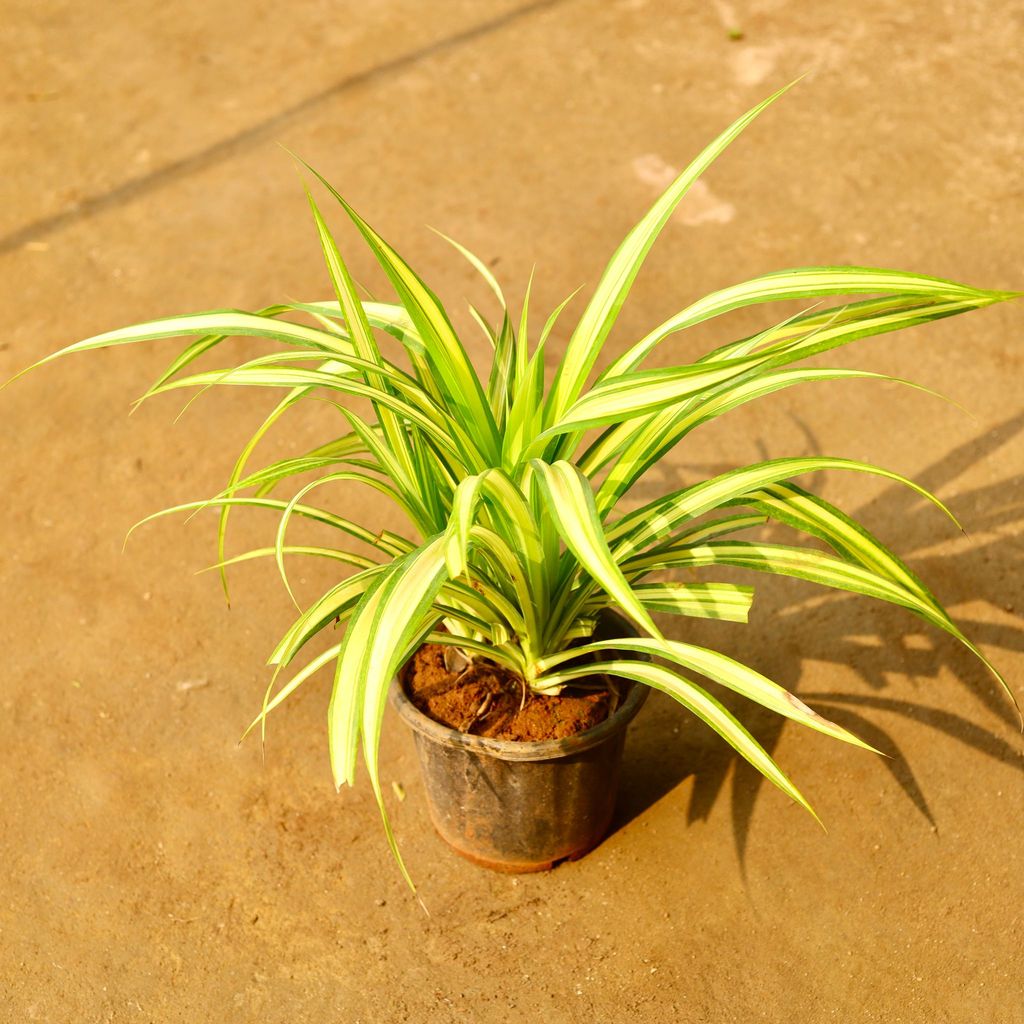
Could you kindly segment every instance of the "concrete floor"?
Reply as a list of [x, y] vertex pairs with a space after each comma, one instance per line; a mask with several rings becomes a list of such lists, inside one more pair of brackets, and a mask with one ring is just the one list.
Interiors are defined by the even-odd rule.
[[[228, 613], [215, 578], [190, 574], [214, 559], [213, 520], [158, 522], [120, 550], [127, 527], [156, 508], [216, 492], [267, 403], [247, 392], [210, 395], [172, 428], [177, 402], [156, 402], [128, 420], [126, 407], [173, 356], [174, 342], [84, 357], [41, 371], [0, 394], [0, 461], [6, 485], [0, 617], [9, 664], [0, 696], [0, 1017], [12, 1021], [220, 1022], [583, 1021], [1019, 1022], [1022, 969], [1022, 738], [982, 669], [947, 640], [893, 609], [849, 598], [820, 602], [801, 584], [763, 584], [750, 627], [703, 624], [686, 634], [752, 663], [894, 755], [886, 761], [753, 715], [747, 719], [817, 806], [828, 835], [667, 702], [654, 699], [632, 730], [622, 805], [614, 834], [586, 859], [542, 876], [494, 876], [457, 859], [430, 833], [410, 737], [389, 721], [384, 773], [409, 795], [393, 809], [401, 844], [430, 916], [407, 893], [388, 856], [367, 785], [334, 796], [323, 735], [327, 680], [307, 686], [272, 722], [264, 766], [257, 743], [235, 744], [263, 694], [266, 656], [291, 614], [271, 567], [241, 567]], [[454, 306], [481, 293], [469, 270], [424, 225], [438, 226], [484, 256], [515, 295], [536, 261], [538, 310], [597, 277], [607, 257], [670, 175], [741, 111], [803, 71], [809, 77], [732, 148], [675, 217], [651, 256], [614, 337], [617, 349], [700, 293], [781, 266], [844, 262], [903, 267], [997, 288], [1024, 288], [1021, 179], [1024, 12], [975, 0], [810, 4], [565, 0], [531, 3], [128, 2], [116, 5], [2, 0], [4, 68], [0, 286], [8, 326], [0, 339], [0, 378], [73, 339], [163, 313], [327, 296], [329, 286], [287, 145], [322, 170]], [[872, 460], [913, 476], [951, 502], [971, 536], [957, 537], [942, 517], [891, 488], [834, 474], [818, 485], [904, 554], [1015, 684], [1024, 665], [1021, 303], [867, 343], [831, 360], [912, 378], [968, 405], [975, 420], [925, 396], [865, 382], [818, 385], [745, 408], [700, 436], [650, 481], [650, 492], [727, 464], [812, 451]], [[266, 443], [265, 459], [322, 441], [325, 416], [311, 409]], [[666, 364], [766, 321], [750, 313], [663, 347]], [[237, 519], [234, 549], [268, 542], [267, 519]], [[376, 283], [369, 255], [350, 245], [356, 275]], [[395, 513], [367, 503], [368, 519], [398, 529]], [[303, 581], [307, 599], [328, 579], [319, 568]]]

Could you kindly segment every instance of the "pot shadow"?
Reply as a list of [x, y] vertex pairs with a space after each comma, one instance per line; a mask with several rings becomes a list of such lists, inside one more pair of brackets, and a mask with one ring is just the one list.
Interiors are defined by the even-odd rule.
[[[930, 829], [938, 829], [921, 784], [890, 732], [875, 720], [879, 712], [911, 721], [1024, 772], [1021, 745], [1009, 742], [965, 713], [886, 692], [892, 676], [900, 676], [901, 690], [950, 671], [981, 711], [1016, 731], [1020, 721], [1001, 687], [971, 653], [956, 640], [896, 607], [853, 595], [830, 592], [764, 574], [730, 572], [719, 574], [756, 585], [761, 614], [746, 627], [725, 623], [662, 617], [666, 635], [722, 650], [761, 671], [888, 756], [880, 761]], [[894, 482], [851, 514], [861, 522], [880, 524], [879, 538], [907, 561], [947, 607], [999, 590], [1001, 599], [982, 598], [1002, 621], [988, 621], [950, 613], [967, 636], [998, 663], [998, 650], [1024, 652], [1024, 624], [1006, 618], [1024, 604], [1024, 542], [1010, 531], [1024, 519], [1024, 475], [1016, 475], [956, 494], [951, 502], [972, 536], [952, 553], [935, 553], [932, 546], [948, 540], [938, 511], [906, 486]], [[730, 799], [734, 841], [741, 874], [745, 873], [745, 858], [755, 803], [767, 781], [706, 727], [668, 697], [655, 692], [628, 737], [620, 800], [611, 831], [624, 827], [692, 775], [687, 824], [706, 819], [733, 775]], [[959, 477], [1015, 440], [1024, 429], [1024, 412], [950, 451], [915, 478], [932, 492], [955, 492]], [[735, 713], [771, 755], [777, 748], [787, 721], [714, 685], [713, 693]], [[868, 693], [799, 690], [821, 676], [813, 661], [855, 667]], [[794, 533], [774, 523], [762, 529], [762, 539], [792, 543]], [[704, 478], [731, 467], [683, 465]], [[811, 451], [821, 451], [808, 430], [803, 427]]]

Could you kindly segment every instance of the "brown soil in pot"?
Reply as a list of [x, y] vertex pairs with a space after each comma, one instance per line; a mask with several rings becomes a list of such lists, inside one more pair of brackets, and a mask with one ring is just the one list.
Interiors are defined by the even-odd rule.
[[404, 671], [402, 681], [408, 696], [417, 709], [439, 723], [460, 731], [497, 739], [516, 741], [536, 741], [569, 737], [598, 725], [608, 717], [611, 697], [607, 690], [574, 693], [568, 689], [558, 696], [546, 696], [528, 692], [524, 703], [522, 679], [507, 669], [489, 662], [480, 662], [458, 675], [445, 667], [443, 645], [427, 644], [420, 648]]

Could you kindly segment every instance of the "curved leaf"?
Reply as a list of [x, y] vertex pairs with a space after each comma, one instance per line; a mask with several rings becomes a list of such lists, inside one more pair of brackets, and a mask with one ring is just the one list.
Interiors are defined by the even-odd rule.
[[854, 460], [829, 457], [814, 456], [775, 459], [730, 471], [693, 486], [673, 493], [624, 516], [608, 529], [608, 542], [616, 545], [616, 557], [625, 557], [660, 537], [667, 535], [683, 522], [729, 503], [758, 488], [806, 473], [832, 469], [846, 469], [878, 476], [902, 483], [934, 504], [947, 515], [959, 529], [960, 525], [950, 510], [936, 497], [924, 488], [898, 473]]
[[824, 296], [885, 293], [887, 302], [894, 296], [907, 297], [913, 305], [922, 298], [962, 307], [939, 314], [944, 315], [1005, 300], [1015, 293], [985, 291], [947, 280], [888, 269], [851, 266], [820, 266], [776, 271], [706, 295], [656, 328], [609, 367], [604, 377], [614, 378], [633, 371], [659, 343], [671, 334], [736, 309], [762, 303]]
[[692, 546], [685, 545], [627, 559], [622, 567], [627, 573], [674, 567], [695, 568], [710, 565], [724, 565], [798, 578], [823, 586], [871, 597], [901, 606], [954, 637], [976, 656], [995, 678], [1020, 714], [1020, 709], [1015, 695], [1002, 675], [991, 662], [962, 632], [940, 606], [922, 598], [902, 585], [862, 566], [849, 563], [818, 551], [775, 544], [734, 541], [722, 541]]
[[650, 611], [746, 623], [753, 598], [753, 588], [733, 584], [708, 582], [692, 583], [666, 582], [646, 584], [632, 584], [633, 591], [642, 604]]
[[585, 477], [570, 463], [558, 462], [551, 466], [539, 460], [533, 460], [530, 465], [544, 496], [549, 514], [563, 540], [580, 564], [623, 610], [653, 636], [660, 636], [660, 632], [646, 610], [631, 589], [610, 550], [597, 514], [592, 491]]
[[637, 225], [632, 229], [610, 260], [571, 338], [556, 375], [548, 405], [547, 422], [556, 422], [578, 397], [647, 254], [674, 210], [693, 184], [738, 135], [765, 109], [792, 86], [786, 86], [747, 112], [714, 140], [674, 181]]
[[617, 638], [585, 645], [543, 660], [540, 666], [542, 672], [571, 658], [620, 651], [629, 651], [670, 660], [682, 667], [712, 680], [776, 713], [831, 737], [876, 753], [874, 748], [840, 726], [823, 718], [802, 702], [797, 696], [752, 668], [710, 649], [676, 641], [645, 638]]
[[[601, 672], [610, 676], [628, 679], [651, 687], [669, 695], [726, 740], [737, 752], [771, 782], [820, 821], [804, 797], [747, 729], [718, 701], [695, 683], [661, 665], [645, 662], [618, 659], [600, 663]], [[558, 686], [594, 674], [594, 665], [566, 669], [543, 677], [548, 686]]]

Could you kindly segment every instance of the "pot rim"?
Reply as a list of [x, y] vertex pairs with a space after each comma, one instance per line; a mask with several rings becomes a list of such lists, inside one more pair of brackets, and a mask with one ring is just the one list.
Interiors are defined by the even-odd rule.
[[[605, 741], [625, 729], [640, 710], [649, 695], [649, 686], [632, 682], [627, 698], [614, 713], [596, 726], [572, 736], [558, 739], [531, 741], [502, 740], [461, 732], [437, 722], [417, 709], [405, 692], [401, 679], [403, 666], [394, 680], [389, 695], [390, 702], [400, 716], [415, 732], [445, 747], [470, 750], [502, 760], [523, 762], [548, 760], [580, 753]], [[618, 613], [609, 610], [606, 614], [610, 625], [622, 636], [637, 635], [631, 624]]]

